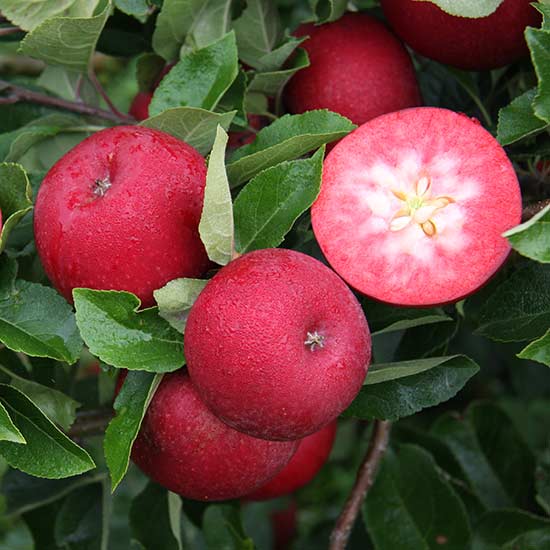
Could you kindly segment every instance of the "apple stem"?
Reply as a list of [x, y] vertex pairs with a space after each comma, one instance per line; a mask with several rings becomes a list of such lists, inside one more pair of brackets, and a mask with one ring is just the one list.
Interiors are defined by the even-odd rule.
[[132, 124], [136, 122], [134, 118], [128, 115], [114, 113], [114, 112], [95, 107], [81, 102], [65, 100], [28, 89], [0, 79], [0, 90], [9, 94], [0, 98], [0, 105], [21, 102], [29, 102], [48, 106], [108, 120], [118, 123], [123, 123]]
[[389, 421], [375, 420], [367, 453], [358, 471], [355, 483], [351, 492], [338, 518], [330, 537], [329, 550], [344, 550], [347, 544], [352, 529], [368, 491], [373, 484], [378, 467], [388, 447], [391, 425]]

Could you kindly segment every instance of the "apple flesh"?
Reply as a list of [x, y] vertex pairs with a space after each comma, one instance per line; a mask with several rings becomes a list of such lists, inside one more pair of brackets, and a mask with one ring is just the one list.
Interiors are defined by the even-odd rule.
[[153, 306], [153, 291], [176, 277], [200, 277], [210, 264], [198, 233], [204, 193], [206, 170], [204, 158], [191, 146], [163, 132], [136, 126], [119, 126], [97, 132], [73, 148], [54, 165], [44, 179], [37, 196], [34, 219], [36, 247], [47, 275], [56, 289], [68, 300], [72, 301], [72, 289], [78, 287], [129, 291], [137, 295], [145, 306]]
[[309, 483], [317, 474], [328, 458], [333, 446], [338, 423], [334, 421], [322, 429], [308, 436], [300, 441], [298, 448], [288, 464], [271, 480], [251, 494], [246, 496], [246, 500], [265, 500], [275, 498], [292, 493]]
[[402, 44], [384, 25], [367, 14], [348, 13], [336, 22], [315, 26], [311, 24], [301, 25], [294, 35], [310, 37], [300, 45], [309, 53], [310, 66], [296, 73], [284, 89], [284, 102], [290, 113], [300, 113], [316, 109], [328, 109], [349, 118], [354, 124], [361, 124], [381, 114], [419, 105], [421, 98], [410, 56]]
[[539, 27], [541, 15], [532, 4], [531, 0], [504, 0], [494, 13], [482, 18], [473, 18], [459, 17], [448, 14], [429, 1], [406, 0], [380, 0], [386, 18], [397, 35], [414, 50], [431, 59], [465, 70], [486, 70], [501, 67], [511, 63], [526, 55], [528, 51], [523, 32], [527, 26]]
[[148, 408], [132, 450], [132, 459], [143, 472], [157, 483], [186, 498], [203, 501], [213, 501], [237, 498], [254, 490], [278, 473], [288, 462], [295, 451], [298, 442], [275, 442], [254, 438], [233, 429], [222, 422], [210, 412], [198, 395], [185, 369], [164, 376]]
[[312, 208], [312, 222], [315, 235], [329, 263], [355, 289], [375, 299], [402, 306], [428, 306], [454, 302], [476, 291], [499, 269], [509, 253], [510, 246], [502, 234], [520, 222], [522, 206], [519, 184], [513, 167], [502, 147], [477, 121], [445, 109], [422, 107], [384, 115], [365, 124], [341, 140], [325, 160], [320, 194]]
[[190, 376], [207, 406], [222, 420], [237, 429], [256, 437], [275, 440], [300, 439], [320, 429], [335, 419], [351, 402], [360, 390], [369, 365], [371, 345], [367, 322], [358, 301], [342, 280], [332, 271], [320, 262], [299, 252], [283, 249], [266, 249], [248, 253], [230, 262], [210, 280], [190, 310], [184, 338], [185, 352]]

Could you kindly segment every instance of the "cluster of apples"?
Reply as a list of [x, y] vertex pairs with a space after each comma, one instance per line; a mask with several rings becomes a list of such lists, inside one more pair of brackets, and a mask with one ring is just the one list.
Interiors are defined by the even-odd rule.
[[[393, 304], [423, 307], [454, 302], [474, 292], [492, 276], [506, 258], [510, 248], [501, 234], [520, 222], [521, 196], [515, 172], [502, 147], [477, 121], [445, 109], [423, 107], [411, 59], [403, 44], [381, 23], [366, 14], [349, 13], [336, 22], [316, 27], [303, 25], [296, 34], [309, 36], [304, 44], [312, 64], [294, 76], [285, 90], [285, 104], [291, 113], [324, 107], [343, 114], [361, 126], [332, 149], [325, 161], [320, 195], [312, 207], [312, 224], [317, 241], [334, 271], [319, 261], [293, 250], [271, 249], [248, 253], [228, 263], [210, 280], [191, 309], [183, 339], [188, 368], [165, 376], [149, 407], [131, 457], [147, 475], [171, 490], [191, 499], [270, 498], [291, 492], [310, 480], [326, 460], [334, 439], [336, 418], [355, 398], [367, 373], [371, 352], [369, 328], [360, 304], [343, 280], [362, 294]], [[74, 287], [133, 291], [146, 307], [153, 305], [153, 291], [178, 277], [201, 277], [211, 266], [198, 233], [206, 176], [205, 160], [194, 148], [163, 132], [136, 126], [120, 126], [98, 132], [75, 147], [52, 167], [39, 190], [35, 210], [36, 247], [51, 283], [71, 302]], [[484, 69], [509, 63], [525, 53], [522, 29], [540, 19], [527, 0], [505, 0], [493, 15], [478, 21], [449, 16], [429, 2], [382, 0], [382, 7], [393, 28], [414, 49], [427, 56], [468, 69]], [[138, 96], [132, 109], [138, 118], [146, 118], [149, 96]], [[486, 31], [488, 25], [502, 29], [497, 45]]]

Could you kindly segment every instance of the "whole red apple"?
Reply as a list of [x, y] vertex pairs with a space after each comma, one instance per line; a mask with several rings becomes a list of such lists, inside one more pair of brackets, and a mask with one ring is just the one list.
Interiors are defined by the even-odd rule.
[[132, 459], [146, 475], [166, 488], [187, 498], [204, 501], [234, 499], [253, 491], [279, 472], [288, 462], [296, 448], [298, 442], [275, 442], [254, 438], [233, 429], [222, 422], [210, 412], [198, 395], [185, 369], [164, 376], [148, 408], [132, 451]]
[[197, 151], [185, 143], [163, 132], [136, 126], [119, 126], [97, 132], [73, 148], [50, 169], [39, 190], [35, 206], [34, 223], [37, 250], [47, 275], [56, 289], [68, 300], [72, 300], [72, 289], [76, 287], [123, 290], [135, 293], [146, 307], [153, 305], [153, 292], [171, 280], [180, 277], [198, 277], [207, 269], [209, 262], [198, 233], [206, 175], [205, 161]]
[[369, 365], [371, 346], [368, 325], [359, 303], [347, 286], [334, 272], [320, 262], [302, 253], [285, 249], [267, 249], [248, 253], [229, 263], [210, 280], [191, 309], [185, 331], [185, 351], [189, 372], [199, 394], [214, 413], [230, 425], [252, 436], [276, 440], [288, 440], [302, 438], [320, 429], [335, 419], [351, 402], [360, 390]]
[[283, 95], [285, 104], [291, 113], [300, 113], [316, 109], [328, 109], [349, 118], [354, 124], [361, 124], [381, 114], [420, 105], [421, 98], [410, 56], [398, 39], [380, 22], [367, 14], [349, 13], [335, 22], [316, 26], [312, 24], [301, 25], [295, 33], [298, 36], [310, 36], [301, 46], [308, 51], [310, 66], [297, 72], [285, 87]]
[[532, 4], [531, 0], [504, 0], [493, 14], [480, 18], [470, 18], [453, 16], [445, 12], [430, 1], [406, 0], [380, 0], [384, 13], [394, 31], [415, 51], [434, 60], [466, 70], [485, 70], [497, 68], [508, 64], [526, 55], [528, 51], [523, 32], [527, 26], [539, 26], [541, 15]]
[[246, 496], [246, 500], [266, 500], [289, 494], [308, 484], [316, 475], [327, 460], [332, 449], [337, 429], [337, 422], [334, 421], [322, 429], [308, 436], [300, 441], [298, 448], [288, 464], [272, 479], [251, 494]]

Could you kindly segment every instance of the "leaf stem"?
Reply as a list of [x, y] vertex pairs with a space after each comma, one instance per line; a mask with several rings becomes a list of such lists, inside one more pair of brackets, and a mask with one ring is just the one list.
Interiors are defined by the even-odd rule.
[[379, 464], [387, 449], [391, 427], [391, 423], [387, 421], [375, 420], [374, 425], [367, 453], [359, 469], [354, 486], [348, 498], [331, 534], [330, 539], [329, 550], [344, 550], [348, 541], [352, 529], [368, 491], [373, 484]]
[[120, 112], [113, 103], [99, 81], [93, 69], [89, 71], [88, 76], [92, 84], [101, 97], [102, 97], [112, 113], [116, 116], [122, 119], [126, 118], [126, 115]]
[[84, 103], [66, 100], [54, 97], [19, 86], [4, 80], [0, 80], [0, 90], [9, 94], [0, 98], [0, 105], [16, 103], [21, 101], [39, 104], [100, 118], [118, 123], [123, 123], [132, 124], [136, 122], [134, 118], [128, 115], [123, 114], [117, 111], [117, 113], [92, 106]]

